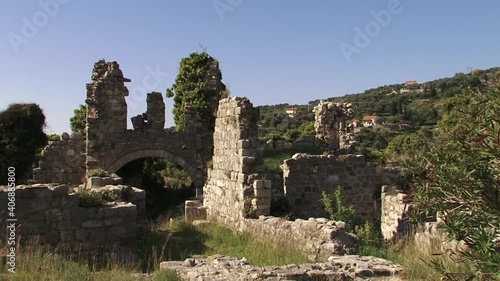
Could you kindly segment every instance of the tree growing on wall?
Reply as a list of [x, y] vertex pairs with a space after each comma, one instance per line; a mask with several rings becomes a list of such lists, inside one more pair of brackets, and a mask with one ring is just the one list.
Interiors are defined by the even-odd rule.
[[14, 167], [16, 171], [16, 180], [20, 180], [28, 175], [36, 158], [37, 151], [47, 144], [48, 139], [43, 130], [45, 126], [45, 117], [41, 108], [36, 104], [12, 104], [4, 111], [0, 112], [0, 184], [7, 184], [7, 168]]
[[70, 119], [70, 126], [73, 133], [77, 133], [83, 135], [81, 136], [85, 136], [86, 116], [86, 106], [84, 105], [80, 105], [79, 108], [74, 110], [74, 114]]
[[432, 261], [433, 266], [448, 280], [500, 280], [500, 135], [500, 91], [498, 86], [490, 88], [487, 92], [468, 90], [461, 97], [462, 103], [454, 107], [440, 123], [437, 137], [417, 145], [406, 159], [403, 166], [413, 176], [414, 202], [422, 214], [437, 213], [443, 220], [442, 227], [450, 239], [464, 242], [467, 248], [457, 248], [455, 258], [470, 266], [470, 275], [458, 276], [448, 272], [438, 261]]
[[173, 113], [176, 129], [181, 132], [184, 128], [185, 114], [185, 104], [189, 103], [199, 119], [207, 128], [214, 128], [215, 114], [217, 109], [218, 103], [221, 98], [227, 97], [228, 93], [225, 85], [221, 82], [222, 76], [218, 66], [218, 61], [204, 51], [200, 53], [191, 53], [189, 57], [184, 58], [180, 61], [179, 72], [172, 87], [166, 90], [166, 96], [174, 100]]

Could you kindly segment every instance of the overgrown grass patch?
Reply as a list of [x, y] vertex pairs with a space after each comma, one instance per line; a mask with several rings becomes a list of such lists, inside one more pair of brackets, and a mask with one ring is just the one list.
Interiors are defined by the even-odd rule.
[[162, 242], [164, 238], [157, 236], [148, 242], [153, 244], [143, 245], [145, 249], [154, 248], [159, 249], [163, 248], [164, 250], [157, 253], [158, 256], [162, 255], [168, 260], [182, 260], [191, 256], [207, 256], [218, 254], [241, 258], [245, 257], [249, 260], [250, 264], [259, 266], [274, 265], [282, 265], [294, 263], [304, 263], [309, 262], [305, 254], [288, 241], [283, 241], [276, 243], [272, 243], [255, 238], [246, 233], [235, 233], [231, 230], [225, 227], [214, 224], [210, 224], [197, 227], [187, 224], [182, 221], [175, 221], [172, 223], [166, 223], [157, 227], [155, 231], [156, 235], [161, 235], [161, 233], [170, 233], [165, 247], [163, 247]]
[[402, 276], [406, 280], [442, 280], [442, 275], [440, 275], [431, 268], [430, 263], [433, 260], [442, 263], [448, 272], [459, 273], [467, 273], [468, 269], [463, 264], [455, 262], [448, 256], [441, 253], [441, 242], [437, 239], [431, 240], [431, 244], [422, 243], [418, 243], [412, 238], [406, 238], [394, 243], [387, 244], [381, 247], [361, 247], [358, 255], [374, 256], [390, 260], [405, 267], [405, 271]]
[[16, 273], [8, 273], [8, 265], [2, 264], [0, 275], [0, 280], [45, 280], [49, 281], [70, 280], [82, 280], [97, 281], [114, 280], [118, 281], [139, 280], [131, 274], [138, 271], [136, 264], [120, 264], [109, 254], [108, 258], [103, 259], [99, 257], [84, 254], [71, 256], [44, 249], [41, 247], [29, 246], [25, 248], [20, 247], [17, 251], [16, 258]]

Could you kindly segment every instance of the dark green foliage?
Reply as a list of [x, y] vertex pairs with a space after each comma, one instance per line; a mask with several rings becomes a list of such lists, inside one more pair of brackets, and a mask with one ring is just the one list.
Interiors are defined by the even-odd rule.
[[342, 194], [342, 190], [339, 185], [334, 191], [333, 196], [335, 198], [331, 199], [325, 191], [322, 191], [322, 198], [321, 200], [324, 205], [325, 209], [329, 216], [331, 220], [337, 221], [341, 221], [346, 222], [350, 229], [354, 229], [354, 221], [355, 211], [353, 206], [347, 206], [343, 203]]
[[86, 116], [86, 106], [84, 105], [80, 105], [79, 108], [74, 110], [74, 115], [70, 119], [70, 125], [72, 132], [80, 134], [85, 137]]
[[111, 191], [98, 192], [88, 189], [84, 188], [80, 188], [78, 191], [79, 197], [79, 206], [84, 208], [99, 207], [104, 205], [105, 204], [103, 203], [116, 201], [118, 198], [116, 194]]
[[[166, 96], [173, 99], [174, 103], [173, 112], [174, 120], [178, 131], [184, 130], [185, 114], [185, 107], [186, 103], [190, 103], [192, 108], [201, 122], [208, 128], [214, 128], [216, 110], [220, 99], [229, 96], [226, 87], [221, 81], [223, 76], [218, 69], [218, 63], [216, 59], [210, 56], [206, 52], [196, 53], [191, 53], [189, 57], [184, 58], [180, 61], [179, 72], [173, 85], [166, 90]], [[219, 73], [211, 73], [216, 70]]]
[[439, 125], [438, 135], [427, 141], [420, 142], [418, 146], [414, 146], [403, 164], [405, 171], [413, 175], [414, 200], [421, 214], [438, 213], [443, 217], [443, 229], [451, 239], [462, 240], [468, 245], [468, 250], [458, 249], [457, 254], [461, 261], [472, 267], [470, 275], [463, 278], [485, 276], [493, 280], [494, 273], [498, 279], [500, 270], [500, 145], [500, 98], [499, 83], [488, 90], [483, 92], [469, 90], [457, 98], [457, 102]]
[[47, 144], [48, 139], [47, 135], [43, 132], [45, 125], [45, 117], [42, 110], [37, 104], [12, 104], [4, 111], [0, 113], [0, 184], [7, 184], [7, 171], [8, 167], [15, 167], [16, 173], [16, 180], [19, 181], [24, 177], [28, 177], [32, 168], [32, 164], [36, 161], [36, 154], [41, 148]]

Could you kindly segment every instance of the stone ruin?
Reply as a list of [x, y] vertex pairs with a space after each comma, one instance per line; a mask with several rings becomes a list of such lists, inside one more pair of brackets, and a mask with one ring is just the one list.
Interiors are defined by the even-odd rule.
[[[161, 93], [155, 92], [147, 94], [147, 111], [143, 114], [132, 118], [133, 130], [127, 129], [127, 104], [125, 98], [129, 93], [125, 83], [132, 81], [124, 76], [117, 62], [107, 62], [102, 59], [95, 63], [91, 77], [92, 82], [86, 84], [87, 96], [85, 101], [87, 106], [86, 133], [85, 139], [75, 133], [70, 137], [65, 133], [60, 141], [52, 142], [43, 150], [39, 167], [34, 170], [34, 182], [44, 183], [57, 182], [67, 184], [81, 184], [85, 180], [86, 172], [99, 169], [114, 173], [126, 164], [138, 158], [149, 157], [165, 158], [178, 165], [188, 172], [197, 189], [201, 190], [206, 178], [206, 163], [211, 158], [213, 151], [213, 139], [211, 130], [202, 125], [186, 104], [185, 129], [181, 132], [176, 132], [170, 129], [165, 129], [165, 104]], [[213, 71], [218, 70], [218, 65], [214, 65]]]
[[185, 280], [193, 281], [202, 280], [225, 280], [229, 281], [238, 280], [267, 280], [271, 281], [286, 280], [304, 280], [317, 281], [322, 280], [326, 281], [333, 280], [343, 281], [372, 280], [390, 280], [394, 281], [403, 280], [394, 276], [403, 271], [402, 267], [389, 261], [383, 259], [371, 257], [345, 256], [332, 257], [326, 262], [312, 264], [308, 264], [258, 267], [249, 265], [249, 261], [245, 258], [240, 259], [233, 257], [227, 257], [219, 255], [214, 255], [205, 259], [191, 258], [184, 261], [177, 261], [163, 262], [159, 265], [161, 270], [169, 269], [173, 269]]
[[[162, 95], [154, 92], [147, 95], [147, 113], [133, 118], [134, 130], [126, 130], [127, 106], [125, 98], [129, 93], [124, 83], [131, 82], [123, 74], [117, 63], [100, 60], [94, 66], [91, 83], [87, 84], [87, 116], [86, 141], [79, 139], [77, 135], [50, 144], [42, 153], [41, 165], [34, 177], [44, 182], [58, 181], [64, 184], [80, 184], [85, 177], [85, 171], [100, 169], [113, 173], [132, 160], [144, 157], [158, 157], [168, 159], [187, 170], [197, 187], [203, 186], [203, 194], [197, 193], [202, 200], [186, 201], [185, 212], [187, 221], [209, 219], [223, 224], [237, 231], [245, 231], [263, 239], [285, 239], [293, 242], [306, 252], [312, 261], [325, 261], [336, 255], [352, 254], [357, 246], [358, 240], [354, 235], [347, 233], [346, 223], [320, 218], [326, 216], [316, 200], [323, 190], [330, 192], [338, 184], [343, 187], [346, 199], [350, 200], [365, 218], [372, 219], [380, 215], [380, 209], [373, 205], [372, 195], [378, 185], [384, 181], [383, 174], [361, 157], [347, 155], [343, 158], [298, 155], [284, 162], [284, 193], [292, 209], [304, 218], [291, 221], [270, 216], [272, 192], [271, 181], [262, 178], [262, 148], [257, 137], [258, 113], [247, 98], [226, 98], [219, 102], [214, 132], [202, 127], [188, 103], [185, 109], [185, 132], [175, 132], [164, 128], [165, 118], [165, 108]], [[65, 205], [66, 199], [61, 199], [61, 209], [44, 209], [44, 218], [40, 217], [40, 222], [48, 224], [50, 228], [44, 232], [28, 232], [27, 236], [40, 235], [44, 237], [58, 233], [56, 244], [67, 241], [63, 237], [83, 237], [90, 239], [98, 235], [108, 236], [113, 226], [126, 228], [120, 224], [136, 221], [135, 236], [142, 216], [136, 201], [136, 214], [125, 221], [118, 220], [121, 210], [106, 217], [100, 209], [93, 210], [86, 219], [80, 219], [77, 205]], [[353, 114], [352, 105], [321, 102], [315, 109], [316, 115], [315, 127], [318, 139], [336, 149], [349, 147], [342, 141], [348, 133], [346, 122]], [[89, 179], [89, 188], [96, 189], [122, 190], [120, 194], [128, 194], [125, 188], [104, 178]], [[62, 220], [46, 219], [59, 210], [62, 214]], [[77, 211], [68, 215], [64, 208], [69, 207]], [[71, 232], [66, 233], [65, 227], [69, 223]], [[206, 164], [211, 157], [211, 161], [205, 175]], [[130, 238], [133, 232], [121, 234]], [[43, 197], [36, 192], [33, 198]], [[63, 192], [62, 198], [72, 194]], [[107, 238], [103, 238], [102, 243], [108, 243]], [[74, 159], [67, 155], [78, 155]]]
[[154, 129], [158, 130], [164, 128], [165, 120], [165, 105], [162, 94], [158, 92], [154, 92], [147, 94], [147, 100], [146, 98], [147, 106], [147, 111], [141, 115], [136, 116], [131, 118], [134, 130]]
[[347, 121], [353, 119], [354, 111], [351, 103], [337, 103], [320, 101], [318, 105], [314, 107], [315, 119], [314, 125], [316, 132], [316, 138], [329, 145], [333, 150], [342, 149], [347, 149], [351, 148], [354, 138], [350, 133], [347, 125]]

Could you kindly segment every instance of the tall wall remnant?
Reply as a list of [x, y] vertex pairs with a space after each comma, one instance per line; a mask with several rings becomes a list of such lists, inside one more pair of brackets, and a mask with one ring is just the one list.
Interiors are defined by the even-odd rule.
[[354, 111], [351, 103], [337, 103], [320, 101], [318, 105], [314, 107], [315, 117], [315, 122], [314, 126], [316, 131], [316, 138], [331, 146], [333, 149], [346, 148], [345, 141], [340, 142], [340, 139], [344, 139], [346, 134], [348, 133], [346, 122], [353, 117]]
[[278, 239], [287, 239], [311, 255], [311, 260], [326, 260], [329, 256], [349, 253], [353, 253], [358, 237], [348, 233], [345, 223], [341, 222], [337, 223], [326, 219], [317, 219], [289, 221], [279, 218], [265, 216], [270, 214], [271, 184], [270, 180], [260, 180], [259, 174], [262, 170], [262, 152], [258, 138], [257, 129], [258, 113], [247, 98], [232, 97], [220, 100], [214, 134], [214, 151], [212, 167], [208, 169], [208, 178], [203, 190], [204, 202], [186, 201], [186, 221], [190, 222], [198, 219], [209, 219], [223, 224], [234, 230], [247, 232], [254, 236], [274, 242]]
[[146, 111], [148, 126], [152, 129], [163, 129], [165, 125], [165, 105], [162, 94], [158, 92], [154, 92], [147, 94], [147, 100], [146, 98], [147, 106], [147, 113]]
[[91, 169], [100, 168], [99, 161], [105, 157], [105, 152], [104, 140], [110, 135], [118, 133], [124, 133], [127, 129], [127, 106], [125, 98], [129, 93], [127, 88], [124, 83], [132, 80], [124, 78], [117, 62], [106, 62], [103, 58], [94, 64], [92, 75], [92, 83], [86, 84], [87, 93], [87, 97], [85, 101], [87, 105], [86, 128], [87, 142], [87, 157], [86, 161], [87, 171]]
[[271, 190], [270, 181], [258, 180], [258, 173], [262, 171], [262, 160], [260, 146], [257, 136], [257, 123], [259, 115], [247, 98], [232, 97], [220, 100], [214, 134], [214, 144], [213, 167], [208, 169], [208, 179], [203, 191], [204, 205], [207, 209], [207, 218], [222, 222], [227, 225], [235, 225], [246, 217], [255, 217], [259, 215], [267, 215], [270, 211]]

